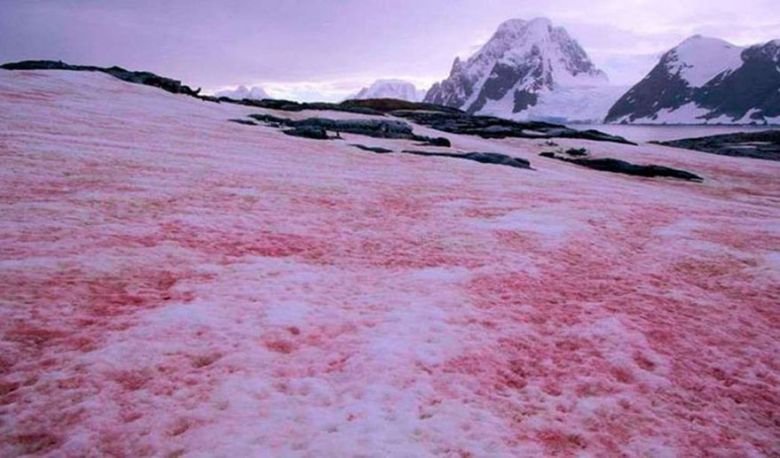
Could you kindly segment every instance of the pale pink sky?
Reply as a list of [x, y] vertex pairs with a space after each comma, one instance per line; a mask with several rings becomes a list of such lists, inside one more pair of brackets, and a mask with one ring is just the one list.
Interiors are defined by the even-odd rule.
[[454, 56], [471, 54], [505, 19], [544, 16], [567, 28], [614, 83], [629, 85], [641, 79], [664, 51], [695, 33], [719, 37], [743, 46], [780, 37], [780, 11], [775, 0], [673, 0], [593, 1], [557, 0], [534, 1], [502, 0], [382, 0], [138, 1], [110, 1], [83, 0], [61, 1], [0, 0], [0, 62], [28, 59], [59, 59], [73, 63], [120, 66], [149, 70], [210, 90], [241, 84], [264, 86], [274, 97], [337, 100], [381, 77], [407, 78], [422, 87], [447, 76]]

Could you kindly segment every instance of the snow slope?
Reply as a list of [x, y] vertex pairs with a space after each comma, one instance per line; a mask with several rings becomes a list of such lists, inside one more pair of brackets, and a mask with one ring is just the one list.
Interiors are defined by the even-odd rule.
[[377, 80], [368, 87], [362, 89], [355, 95], [348, 99], [374, 99], [387, 98], [403, 100], [414, 102], [421, 102], [425, 94], [425, 90], [419, 90], [411, 83], [406, 81], [393, 79], [381, 79]]
[[[534, 171], [448, 159], [362, 152], [348, 144], [356, 142], [399, 149], [414, 147], [410, 142], [343, 135], [346, 141], [304, 140], [283, 135], [277, 129], [226, 122], [261, 109], [210, 103], [116, 80], [105, 74], [58, 71], [0, 71], [0, 277], [0, 455], [62, 456], [778, 456], [780, 247], [780, 164], [664, 148], [561, 140], [562, 147], [585, 146], [599, 154], [686, 168], [705, 177], [701, 184], [613, 175], [536, 156], [544, 147], [531, 140], [495, 140], [449, 135], [455, 150], [504, 152], [532, 160]], [[279, 116], [330, 116], [329, 112], [275, 113]]]
[[723, 40], [695, 35], [685, 40], [673, 50], [673, 54], [667, 63], [667, 67], [672, 74], [677, 74], [692, 87], [701, 87], [717, 76], [725, 72], [732, 72], [743, 64], [741, 54], [744, 48], [733, 45]]

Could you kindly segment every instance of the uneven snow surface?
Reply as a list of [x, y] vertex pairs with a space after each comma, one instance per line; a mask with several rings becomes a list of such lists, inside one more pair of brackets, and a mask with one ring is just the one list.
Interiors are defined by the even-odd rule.
[[[450, 135], [454, 150], [501, 152], [532, 160], [533, 171], [442, 158], [371, 154], [347, 145], [355, 142], [401, 150], [412, 143], [344, 135], [345, 142], [291, 138], [274, 129], [226, 122], [259, 110], [202, 101], [120, 81], [99, 73], [0, 71], [0, 400], [0, 456], [439, 456], [456, 457], [547, 456], [780, 456], [780, 163], [723, 157], [661, 147], [561, 141], [563, 147], [585, 146], [595, 154], [684, 168], [705, 177], [702, 184], [614, 175], [536, 156], [543, 149], [534, 140], [488, 140]], [[328, 116], [327, 111], [295, 115]]]

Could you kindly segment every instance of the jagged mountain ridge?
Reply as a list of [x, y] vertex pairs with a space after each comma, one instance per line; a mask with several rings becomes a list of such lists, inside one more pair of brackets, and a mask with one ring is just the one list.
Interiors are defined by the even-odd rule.
[[[602, 87], [609, 83], [605, 73], [596, 67], [579, 44], [561, 27], [554, 27], [550, 20], [545, 18], [537, 18], [532, 20], [512, 19], [502, 23], [492, 37], [480, 50], [465, 61], [456, 58], [448, 78], [432, 87], [425, 96], [425, 102], [433, 103], [460, 108], [470, 113], [487, 114], [526, 120], [529, 116], [528, 110], [540, 103], [540, 99], [548, 97], [561, 87]], [[545, 113], [557, 117], [566, 118], [567, 112]], [[533, 117], [545, 117], [544, 112]]]

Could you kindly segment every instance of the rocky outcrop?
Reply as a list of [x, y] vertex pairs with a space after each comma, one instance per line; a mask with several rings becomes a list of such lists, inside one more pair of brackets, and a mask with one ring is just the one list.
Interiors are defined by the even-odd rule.
[[520, 122], [494, 117], [469, 115], [462, 112], [450, 112], [419, 110], [401, 110], [390, 113], [395, 116], [408, 119], [412, 122], [450, 133], [457, 134], [478, 136], [484, 138], [533, 138], [537, 139], [552, 138], [573, 138], [629, 144], [633, 143], [621, 137], [607, 134], [594, 130], [579, 131], [560, 125], [541, 122]]
[[183, 94], [191, 96], [198, 96], [201, 88], [194, 90], [180, 81], [160, 76], [150, 72], [140, 71], [130, 71], [117, 66], [107, 68], [92, 66], [72, 65], [59, 61], [37, 60], [1, 64], [0, 67], [7, 70], [59, 70], [82, 71], [93, 71], [106, 73], [119, 79], [131, 83], [157, 87], [166, 91], [177, 94]]
[[461, 159], [474, 161], [479, 163], [501, 165], [517, 168], [526, 169], [531, 169], [530, 162], [524, 159], [510, 156], [504, 154], [498, 153], [470, 152], [472, 153], [452, 153], [430, 152], [409, 150], [405, 150], [403, 153], [421, 156], [436, 157], [443, 157]]
[[360, 144], [351, 144], [351, 146], [355, 147], [364, 151], [366, 151], [383, 154], [384, 153], [389, 153], [394, 152], [391, 150], [386, 148], [380, 147], [373, 147]]
[[241, 119], [230, 119], [227, 121], [232, 122], [244, 125], [249, 125], [253, 126], [258, 124], [257, 123], [251, 120]]
[[[248, 117], [270, 126], [280, 128], [290, 128], [284, 132], [290, 135], [316, 139], [340, 138], [340, 133], [348, 133], [378, 138], [405, 139], [417, 141], [434, 146], [449, 146], [450, 141], [444, 138], [415, 135], [410, 124], [400, 120], [382, 119], [363, 119], [339, 120], [323, 118], [308, 118], [301, 120], [295, 120], [262, 114], [253, 114]], [[327, 132], [333, 132], [334, 136], [328, 136]]]
[[287, 129], [283, 130], [284, 134], [297, 137], [320, 140], [325, 140], [335, 137], [330, 137], [325, 129], [321, 127], [309, 125], [309, 126], [303, 125], [305, 126], [296, 126], [291, 129]]
[[[530, 138], [535, 139], [558, 138], [573, 138], [629, 144], [635, 144], [625, 139], [594, 130], [579, 131], [559, 125], [540, 122], [517, 122], [500, 118], [469, 115], [460, 111], [399, 110], [386, 113], [395, 117], [407, 119], [415, 123], [448, 133], [477, 136], [484, 138]], [[446, 147], [450, 146], [450, 141], [442, 137], [428, 137], [411, 134], [411, 126], [403, 121], [379, 120], [342, 120], [338, 121], [319, 118], [311, 118], [300, 122], [263, 114], [251, 114], [252, 119], [275, 126], [292, 126], [315, 123], [328, 130], [352, 133], [387, 138], [407, 138], [420, 141], [429, 145]]]
[[631, 163], [623, 160], [611, 158], [594, 158], [576, 157], [578, 154], [566, 156], [560, 155], [553, 152], [541, 152], [540, 156], [570, 163], [596, 170], [643, 177], [666, 177], [699, 182], [703, 181], [702, 177], [687, 171], [653, 164], [647, 165], [640, 165]]
[[365, 100], [349, 100], [336, 105], [337, 108], [345, 109], [343, 108], [370, 110], [374, 113], [381, 114], [386, 114], [401, 110], [426, 111], [464, 114], [464, 112], [457, 108], [422, 102], [415, 102], [393, 99], [367, 99]]
[[760, 132], [748, 132], [719, 135], [688, 139], [660, 142], [655, 142], [662, 145], [693, 150], [720, 155], [736, 157], [744, 157], [780, 161], [780, 130], [769, 130]]

